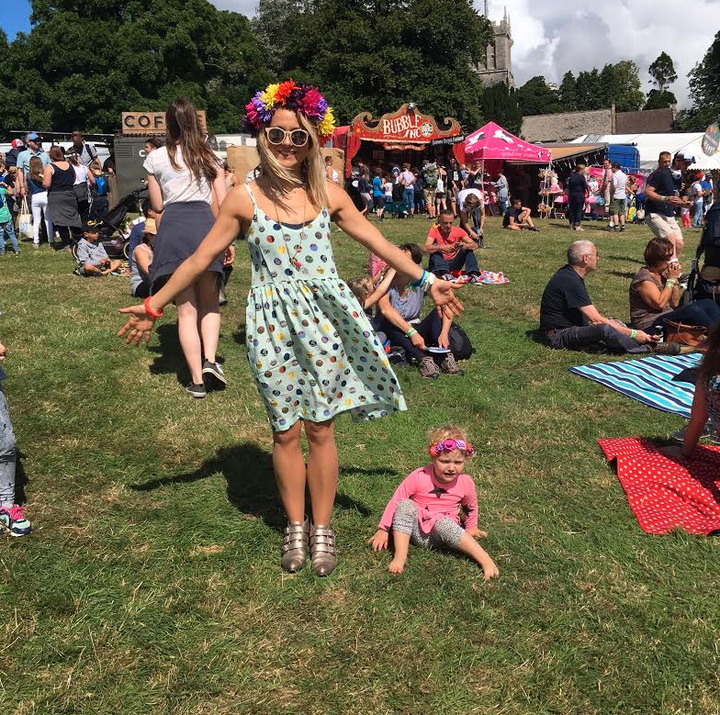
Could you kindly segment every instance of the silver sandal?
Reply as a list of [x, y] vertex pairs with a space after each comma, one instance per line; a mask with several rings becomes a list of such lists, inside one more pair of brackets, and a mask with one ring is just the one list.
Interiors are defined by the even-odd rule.
[[282, 556], [281, 561], [282, 568], [286, 571], [293, 573], [302, 569], [306, 562], [308, 553], [309, 537], [309, 523], [306, 518], [304, 522], [289, 522], [284, 531], [284, 537], [281, 549]]
[[310, 533], [309, 544], [310, 542], [311, 562], [312, 568], [315, 574], [319, 576], [328, 576], [334, 571], [337, 561], [335, 543], [335, 535], [333, 530], [330, 526], [314, 525]]

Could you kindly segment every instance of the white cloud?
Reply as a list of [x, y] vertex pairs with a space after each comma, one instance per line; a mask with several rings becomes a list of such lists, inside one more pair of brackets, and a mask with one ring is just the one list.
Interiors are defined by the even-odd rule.
[[[573, 9], [569, 4], [550, 0], [489, 0], [489, 16], [496, 21], [502, 18], [505, 6], [511, 21], [513, 41], [513, 69], [516, 82], [519, 86], [533, 76], [543, 74], [549, 82], [559, 83], [564, 73], [569, 70], [575, 73], [626, 59], [634, 60], [640, 68], [644, 91], [649, 90], [647, 67], [664, 50], [674, 59], [678, 80], [672, 88], [682, 107], [688, 104], [687, 74], [703, 56], [720, 27], [720, 0], [691, 0], [688, 5], [676, 0], [604, 0], [592, 10]], [[238, 11], [252, 17], [257, 7], [257, 0], [211, 0], [217, 8]], [[482, 11], [484, 0], [475, 0], [476, 7]]]
[[[720, 0], [692, 0], [690, 5], [671, 0], [605, 0], [591, 10], [573, 10], [571, 6], [554, 2], [531, 2], [527, 0], [489, 0], [489, 16], [496, 21], [501, 19], [505, 6], [510, 17], [513, 37], [513, 71], [518, 86], [534, 75], [542, 74], [551, 82], [559, 82], [566, 71], [571, 70], [575, 73], [625, 59], [634, 60], [640, 68], [644, 91], [649, 90], [647, 67], [664, 50], [674, 59], [678, 80], [672, 88], [682, 106], [688, 104], [687, 74], [706, 52], [720, 26]], [[476, 0], [476, 6], [481, 8], [483, 3]]]

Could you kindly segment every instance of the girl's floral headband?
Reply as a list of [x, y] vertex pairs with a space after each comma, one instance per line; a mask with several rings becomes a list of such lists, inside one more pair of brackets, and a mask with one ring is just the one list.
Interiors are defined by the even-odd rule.
[[474, 455], [474, 449], [470, 443], [459, 439], [447, 438], [436, 443], [430, 446], [429, 452], [432, 457], [436, 457], [445, 452], [452, 452], [457, 450], [465, 452], [466, 456], [470, 457]]
[[329, 139], [335, 128], [333, 111], [317, 88], [303, 83], [297, 83], [291, 79], [278, 84], [270, 84], [265, 90], [257, 92], [246, 106], [245, 126], [253, 135], [257, 136], [265, 125], [269, 123], [275, 111], [279, 108], [283, 108], [302, 113], [315, 127], [319, 138], [322, 143]]

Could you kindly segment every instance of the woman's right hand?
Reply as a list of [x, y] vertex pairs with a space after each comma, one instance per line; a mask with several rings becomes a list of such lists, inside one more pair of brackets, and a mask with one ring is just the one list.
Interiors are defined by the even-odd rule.
[[414, 346], [423, 351], [426, 349], [426, 345], [424, 339], [421, 334], [417, 332], [411, 336], [410, 340]]
[[126, 344], [131, 344], [138, 345], [142, 339], [148, 344], [156, 319], [146, 312], [144, 305], [140, 304], [118, 310], [121, 313], [129, 315], [127, 322], [117, 333], [118, 337], [123, 338], [127, 332]]
[[681, 273], [681, 266], [679, 262], [675, 261], [671, 261], [668, 265], [666, 271], [666, 275], [668, 279], [672, 279], [677, 280]]

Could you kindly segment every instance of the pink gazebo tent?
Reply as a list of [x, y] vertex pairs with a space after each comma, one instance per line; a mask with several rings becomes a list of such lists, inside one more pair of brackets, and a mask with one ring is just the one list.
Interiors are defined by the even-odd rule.
[[551, 159], [551, 153], [549, 149], [531, 144], [518, 138], [493, 122], [489, 122], [484, 126], [471, 134], [465, 140], [465, 153], [467, 161], [499, 160], [523, 163], [550, 164]]

